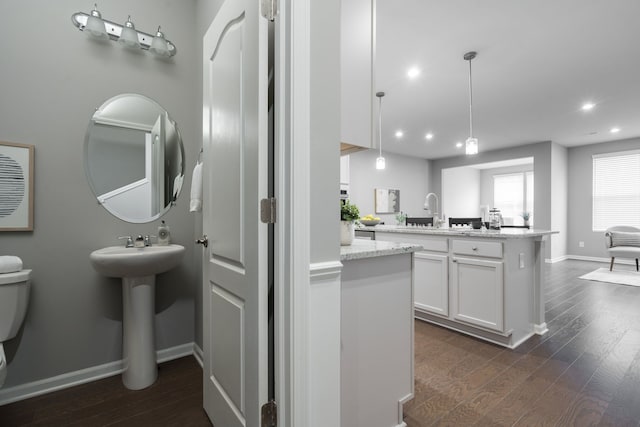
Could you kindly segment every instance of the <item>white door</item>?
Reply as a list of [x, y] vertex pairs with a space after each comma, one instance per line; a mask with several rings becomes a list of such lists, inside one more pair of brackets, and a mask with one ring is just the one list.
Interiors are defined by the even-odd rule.
[[226, 0], [220, 9], [203, 40], [203, 125], [204, 171], [203, 232], [210, 239], [203, 261], [204, 408], [215, 427], [260, 426], [260, 407], [268, 399], [268, 225], [260, 222], [260, 199], [267, 197], [268, 172], [267, 105], [268, 72], [267, 21], [261, 17], [258, 0]]
[[416, 309], [427, 312], [444, 316], [448, 316], [449, 312], [449, 289], [448, 266], [448, 256], [424, 252], [416, 252], [414, 256], [414, 267], [415, 271], [414, 288], [414, 301]]
[[500, 261], [494, 261], [471, 258], [453, 257], [451, 265], [452, 279], [451, 283], [452, 293], [452, 315], [453, 319], [500, 332], [504, 332], [504, 284], [503, 277], [504, 263]]

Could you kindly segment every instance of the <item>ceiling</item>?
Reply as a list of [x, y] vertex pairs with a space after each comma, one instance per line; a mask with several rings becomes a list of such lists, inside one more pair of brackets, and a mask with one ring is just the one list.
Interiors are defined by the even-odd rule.
[[[469, 64], [462, 57], [467, 51], [477, 51], [478, 55], [472, 62], [473, 90], [473, 128], [480, 152], [544, 141], [552, 141], [568, 147], [640, 136], [640, 0], [377, 0], [376, 91], [384, 91], [382, 125], [383, 151], [433, 159], [464, 154], [464, 148], [456, 148], [456, 142], [464, 142], [469, 135]], [[417, 67], [421, 73], [413, 79], [407, 78], [407, 69]], [[595, 108], [587, 112], [580, 110], [584, 102], [594, 102]], [[404, 131], [401, 139], [394, 136], [397, 130]], [[424, 138], [428, 132], [434, 133], [431, 141]], [[609, 131], [614, 127], [621, 129], [617, 134]]]

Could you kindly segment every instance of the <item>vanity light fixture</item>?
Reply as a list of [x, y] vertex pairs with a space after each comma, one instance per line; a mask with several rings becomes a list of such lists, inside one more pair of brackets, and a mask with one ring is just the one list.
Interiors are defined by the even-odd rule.
[[379, 156], [376, 160], [376, 169], [381, 170], [385, 169], [386, 165], [385, 159], [382, 155], [382, 99], [386, 94], [383, 92], [377, 92], [376, 95], [378, 97], [379, 101], [378, 136], [379, 134]]
[[473, 136], [473, 118], [472, 99], [473, 101], [472, 92], [472, 78], [471, 61], [477, 56], [477, 52], [472, 51], [464, 54], [463, 59], [469, 62], [469, 116], [470, 118], [469, 123], [470, 135], [467, 139], [465, 145], [465, 151], [466, 155], [473, 155], [478, 153], [478, 139]]
[[107, 39], [120, 42], [126, 46], [148, 50], [159, 56], [168, 57], [174, 56], [177, 52], [176, 46], [170, 41], [165, 38], [159, 27], [155, 35], [136, 30], [130, 16], [125, 23], [121, 25], [111, 21], [102, 19], [101, 13], [97, 9], [97, 3], [89, 15], [83, 12], [78, 12], [72, 15], [72, 23], [81, 31], [87, 31], [92, 35], [98, 38]]

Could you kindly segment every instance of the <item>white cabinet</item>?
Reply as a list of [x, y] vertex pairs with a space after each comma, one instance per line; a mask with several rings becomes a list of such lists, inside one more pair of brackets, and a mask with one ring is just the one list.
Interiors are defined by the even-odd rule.
[[348, 185], [350, 181], [349, 157], [348, 155], [347, 155], [340, 157], [340, 182], [341, 186], [344, 185]]
[[414, 268], [415, 272], [414, 285], [414, 301], [415, 309], [443, 316], [449, 316], [449, 289], [448, 266], [448, 256], [426, 252], [416, 252], [414, 256]]
[[342, 0], [341, 5], [341, 119], [341, 153], [344, 154], [357, 151], [364, 148], [372, 148], [373, 100], [374, 69], [373, 65], [375, 46], [374, 20], [375, 0]]
[[451, 317], [456, 320], [504, 333], [504, 282], [503, 277], [504, 263], [499, 261], [453, 256], [451, 262]]

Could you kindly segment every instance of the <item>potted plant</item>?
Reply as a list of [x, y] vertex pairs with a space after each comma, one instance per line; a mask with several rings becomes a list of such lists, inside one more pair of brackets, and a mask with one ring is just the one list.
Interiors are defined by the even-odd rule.
[[521, 215], [524, 221], [524, 225], [527, 226], [529, 226], [530, 213], [528, 212], [523, 212]]
[[355, 229], [354, 224], [356, 220], [358, 220], [360, 215], [358, 207], [346, 200], [341, 204], [341, 245], [351, 245], [353, 241], [355, 234]]

